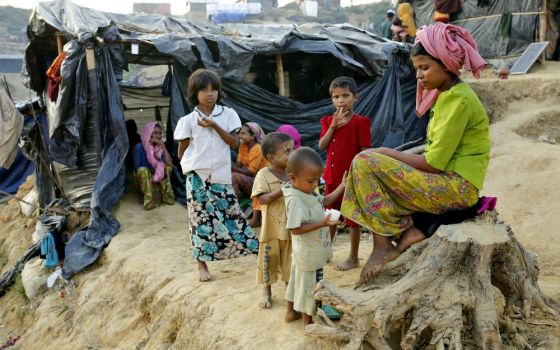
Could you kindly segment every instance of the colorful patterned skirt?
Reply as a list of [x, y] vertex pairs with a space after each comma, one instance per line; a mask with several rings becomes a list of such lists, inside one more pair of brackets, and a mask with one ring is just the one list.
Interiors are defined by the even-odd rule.
[[424, 212], [438, 214], [454, 209], [467, 208], [475, 204], [478, 199], [478, 189], [469, 182], [457, 174], [452, 172], [436, 174], [423, 172], [390, 157], [367, 150], [358, 154], [354, 159], [351, 166], [341, 207], [341, 214], [379, 235], [398, 237], [413, 224], [411, 213], [416, 212]]
[[259, 243], [258, 239], [254, 234], [239, 206], [236, 196], [230, 184], [214, 184], [207, 181], [203, 182], [196, 172], [190, 172], [186, 175], [187, 201], [189, 214], [191, 238], [194, 259], [198, 261], [208, 261], [229, 259], [258, 253]]
[[135, 175], [136, 182], [139, 189], [143, 196], [143, 203], [144, 209], [149, 210], [155, 208], [163, 203], [168, 204], [174, 204], [175, 199], [170, 179], [170, 175], [173, 167], [167, 166], [166, 169], [166, 177], [161, 182], [157, 183], [152, 182], [153, 173], [147, 167], [141, 167], [136, 170], [134, 175]]

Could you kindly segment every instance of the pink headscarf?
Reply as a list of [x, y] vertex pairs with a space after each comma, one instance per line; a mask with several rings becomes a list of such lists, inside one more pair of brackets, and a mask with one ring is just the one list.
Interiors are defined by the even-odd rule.
[[244, 124], [251, 130], [251, 131], [255, 137], [255, 139], [256, 143], [261, 144], [263, 140], [264, 136], [264, 132], [260, 125], [254, 122], [248, 122]]
[[[461, 68], [471, 71], [476, 79], [480, 78], [480, 70], [486, 68], [487, 64], [478, 52], [477, 44], [468, 30], [458, 26], [438, 22], [432, 25], [420, 27], [417, 33], [415, 43], [420, 42], [430, 55], [440, 60], [449, 71], [458, 76], [461, 74]], [[430, 90], [425, 90], [419, 81], [417, 86], [416, 107], [416, 112], [418, 116], [424, 115], [435, 103], [440, 93], [438, 89]]]
[[151, 180], [156, 183], [160, 182], [165, 176], [165, 170], [164, 153], [163, 148], [161, 144], [156, 145], [150, 144], [150, 139], [154, 129], [156, 126], [161, 127], [157, 122], [148, 122], [142, 130], [140, 135], [142, 144], [146, 154], [148, 161], [153, 168], [155, 172]]
[[282, 125], [278, 127], [277, 132], [283, 133], [288, 135], [293, 139], [294, 143], [294, 149], [297, 149], [301, 147], [301, 136], [298, 131], [294, 126], [287, 124], [286, 125]]

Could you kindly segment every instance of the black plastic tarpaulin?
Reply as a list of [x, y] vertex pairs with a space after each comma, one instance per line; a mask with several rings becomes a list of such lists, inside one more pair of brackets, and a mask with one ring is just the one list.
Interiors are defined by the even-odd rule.
[[[372, 146], [396, 147], [410, 141], [425, 137], [426, 118], [417, 118], [415, 114], [416, 77], [409, 59], [410, 47], [388, 44], [389, 54], [389, 65], [380, 81], [371, 80], [359, 86], [358, 94], [359, 98], [354, 107], [356, 113], [369, 117], [372, 121]], [[302, 136], [302, 143], [307, 146], [317, 148], [321, 117], [334, 113], [334, 108], [330, 99], [326, 99], [311, 103], [301, 103], [288, 97], [279, 96], [246, 81], [238, 82], [231, 79], [223, 79], [225, 96], [222, 102], [237, 111], [242, 121], [251, 121], [259, 123], [266, 132], [275, 131], [281, 124], [293, 124]], [[187, 79], [190, 73], [183, 65], [175, 64], [173, 68], [173, 86], [168, 130], [174, 130], [179, 119], [190, 111], [184, 97], [187, 89]]]
[[[478, 6], [478, 1], [470, 0], [462, 2], [462, 8], [460, 12], [453, 14], [450, 23], [458, 25], [467, 29], [471, 32], [477, 43], [481, 55], [486, 58], [497, 58], [505, 56], [521, 54], [529, 44], [535, 42], [541, 8], [541, 0], [491, 0], [488, 6]], [[415, 0], [411, 2], [414, 7], [416, 22], [418, 26], [433, 23], [434, 5], [434, 0]], [[509, 35], [505, 35], [500, 23], [504, 23], [506, 18], [510, 18]]]

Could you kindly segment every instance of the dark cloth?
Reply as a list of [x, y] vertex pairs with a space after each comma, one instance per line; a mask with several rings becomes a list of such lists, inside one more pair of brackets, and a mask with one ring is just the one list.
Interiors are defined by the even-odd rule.
[[484, 199], [486, 197], [481, 197], [475, 205], [465, 209], [451, 210], [441, 214], [435, 214], [420, 212], [416, 212], [412, 214], [414, 226], [424, 233], [427, 237], [431, 237], [441, 225], [457, 224], [469, 219], [476, 217], [479, 211], [483, 207]]
[[147, 168], [152, 172], [154, 171], [153, 167], [152, 167], [147, 158], [147, 156], [143, 146], [140, 142], [134, 146], [134, 147], [132, 151], [132, 158], [133, 170], [136, 170], [141, 167], [145, 167]]
[[461, 10], [461, 1], [459, 0], [435, 0], [434, 7], [435, 5], [435, 10], [442, 13], [446, 13], [450, 14], [458, 12]]
[[490, 6], [490, 0], [477, 0], [477, 6], [480, 7], [486, 7]]
[[512, 21], [512, 12], [502, 13], [500, 20], [499, 26], [500, 30], [500, 35], [504, 37], [509, 37], [511, 29]]
[[127, 154], [125, 158], [125, 163], [127, 171], [135, 169], [133, 166], [132, 156], [133, 150], [136, 145], [141, 142], [140, 134], [139, 136], [136, 122], [132, 119], [130, 119], [125, 122], [127, 134], [129, 142], [129, 148]]

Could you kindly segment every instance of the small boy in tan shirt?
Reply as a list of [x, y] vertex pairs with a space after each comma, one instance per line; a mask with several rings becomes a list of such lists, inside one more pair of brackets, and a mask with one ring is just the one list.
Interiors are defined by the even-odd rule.
[[[262, 216], [262, 225], [260, 230], [257, 276], [257, 283], [263, 284], [263, 296], [259, 306], [263, 308], [270, 308], [272, 299], [271, 290], [271, 285], [277, 281], [279, 273], [283, 281], [287, 284], [289, 280], [291, 265], [291, 238], [290, 233], [286, 228], [286, 212], [285, 203], [282, 192], [282, 187], [290, 181], [286, 169], [289, 156], [293, 149], [293, 141], [289, 135], [276, 132], [266, 135], [261, 146], [263, 154], [270, 164], [258, 172], [255, 178], [251, 196], [258, 200]], [[302, 317], [293, 311], [293, 302], [288, 302], [287, 309], [286, 322]]]

